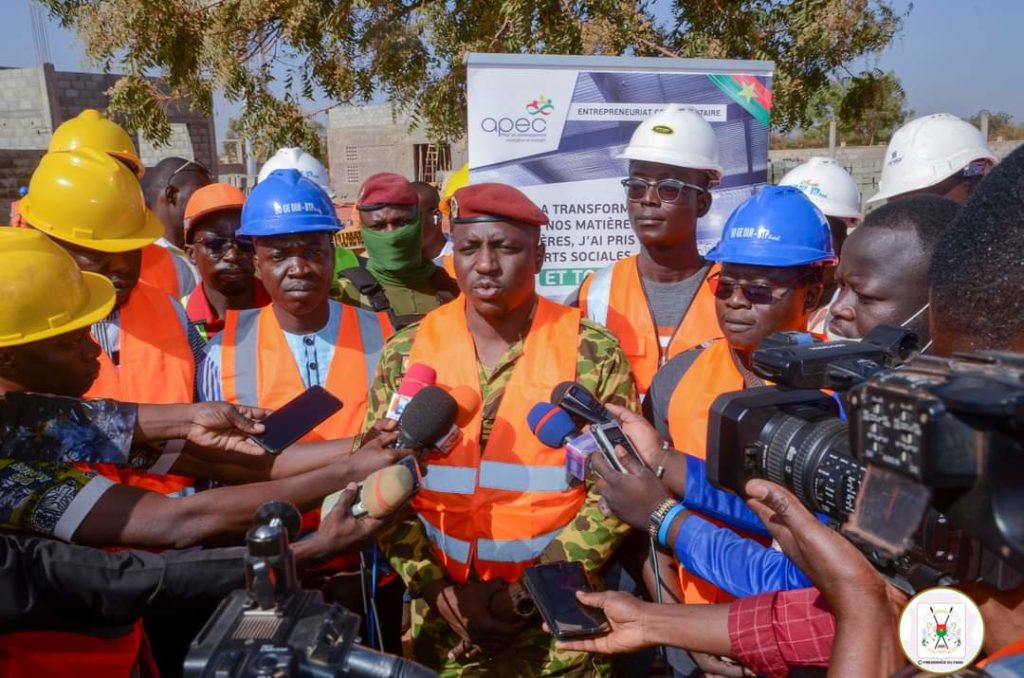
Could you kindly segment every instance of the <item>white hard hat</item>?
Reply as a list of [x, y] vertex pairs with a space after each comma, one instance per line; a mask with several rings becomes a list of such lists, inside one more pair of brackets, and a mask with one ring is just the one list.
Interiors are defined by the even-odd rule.
[[724, 172], [719, 164], [719, 157], [717, 137], [711, 125], [699, 114], [694, 111], [671, 106], [640, 123], [632, 136], [629, 144], [619, 157], [632, 160], [653, 162], [678, 167], [705, 170], [712, 174], [712, 184], [717, 184]]
[[975, 161], [986, 161], [994, 165], [999, 161], [977, 128], [957, 117], [949, 114], [940, 113], [921, 117], [908, 122], [894, 133], [886, 149], [879, 185], [879, 192], [868, 199], [869, 203], [888, 199], [901, 194], [933, 186], [962, 170]]
[[780, 180], [779, 185], [797, 187], [827, 216], [854, 219], [858, 222], [863, 219], [860, 191], [852, 176], [834, 158], [824, 157], [813, 157], [791, 170]]
[[262, 182], [273, 171], [281, 169], [295, 169], [302, 175], [312, 180], [317, 184], [333, 199], [337, 195], [331, 185], [329, 176], [323, 164], [313, 156], [298, 147], [285, 147], [278, 150], [275, 155], [265, 162], [259, 171], [257, 183]]

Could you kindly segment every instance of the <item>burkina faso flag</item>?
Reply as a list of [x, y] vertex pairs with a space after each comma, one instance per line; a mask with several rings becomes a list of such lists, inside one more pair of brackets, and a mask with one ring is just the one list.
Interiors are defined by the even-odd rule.
[[758, 78], [748, 75], [709, 74], [709, 78], [716, 86], [733, 100], [740, 105], [756, 119], [766, 126], [770, 126], [770, 115], [772, 104], [772, 92]]

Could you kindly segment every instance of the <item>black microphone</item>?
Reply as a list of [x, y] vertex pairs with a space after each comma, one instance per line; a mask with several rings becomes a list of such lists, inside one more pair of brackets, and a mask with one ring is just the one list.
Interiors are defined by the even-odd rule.
[[551, 403], [560, 407], [574, 417], [580, 426], [616, 421], [615, 419], [592, 393], [584, 387], [575, 382], [562, 382], [553, 389], [551, 395]]
[[[449, 443], [446, 439], [451, 436], [458, 414], [458, 404], [451, 395], [437, 386], [425, 386], [406, 404], [398, 422], [398, 439], [395, 446], [401, 448], [426, 449], [438, 447], [444, 449], [443, 443]], [[450, 443], [446, 451], [450, 450], [454, 443]]]

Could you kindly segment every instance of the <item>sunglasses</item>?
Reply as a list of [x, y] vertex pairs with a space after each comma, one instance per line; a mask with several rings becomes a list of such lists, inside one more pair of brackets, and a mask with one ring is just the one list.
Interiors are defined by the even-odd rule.
[[632, 177], [621, 181], [622, 186], [625, 187], [627, 199], [633, 201], [643, 200], [647, 195], [650, 188], [654, 187], [659, 201], [665, 203], [674, 203], [681, 200], [686, 189], [694, 190], [699, 193], [707, 192], [706, 188], [675, 179], [664, 179], [653, 182], [649, 182], [643, 179]]
[[755, 305], [773, 305], [781, 301], [797, 285], [802, 281], [808, 278], [806, 275], [796, 279], [787, 285], [769, 285], [758, 283], [742, 283], [730, 280], [722, 280], [719, 273], [708, 278], [707, 282], [713, 294], [717, 299], [724, 300], [731, 299], [737, 287], [738, 287], [748, 302]]
[[236, 252], [246, 255], [250, 255], [254, 254], [254, 247], [251, 241], [240, 240], [233, 238], [214, 236], [195, 240], [196, 244], [202, 244], [211, 256], [218, 259], [222, 258], [229, 247], [235, 248]]

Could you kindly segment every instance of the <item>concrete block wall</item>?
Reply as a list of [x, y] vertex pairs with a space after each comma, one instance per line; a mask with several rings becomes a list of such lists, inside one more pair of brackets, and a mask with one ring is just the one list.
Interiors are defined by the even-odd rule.
[[32, 174], [45, 152], [45, 149], [0, 149], [0, 226], [9, 224], [10, 206], [12, 202], [19, 199], [18, 189], [23, 186], [27, 186]]
[[[51, 63], [31, 68], [0, 68], [0, 221], [5, 220], [10, 201], [17, 199], [17, 187], [28, 184], [28, 178], [51, 139], [53, 130], [63, 122], [78, 115], [83, 110], [89, 108], [104, 110], [109, 103], [106, 92], [118, 79], [118, 75], [56, 71]], [[175, 155], [197, 160], [217, 173], [216, 142], [213, 119], [185, 105], [172, 104], [167, 108], [172, 127], [171, 146], [158, 147], [135, 136], [134, 141], [144, 163], [151, 166], [164, 157]]]
[[[862, 200], [866, 200], [877, 192], [886, 145], [859, 147], [841, 147], [836, 149], [835, 157], [846, 170], [850, 172], [861, 191]], [[778, 183], [788, 171], [812, 157], [829, 155], [828, 148], [813, 148], [809, 149], [782, 149], [769, 151], [769, 182]], [[990, 146], [999, 158], [1005, 157], [1019, 146], [1024, 145], [1024, 141], [1000, 141], [990, 142]]]
[[0, 69], [0, 149], [24, 150], [46, 148], [52, 131], [49, 101], [45, 89], [45, 72], [43, 67], [22, 69]]
[[[415, 145], [429, 143], [423, 129], [409, 131], [409, 119], [404, 116], [395, 117], [390, 106], [339, 106], [328, 111], [328, 131], [329, 173], [339, 201], [354, 201], [358, 196], [358, 191], [364, 179], [377, 172], [396, 172], [411, 179], [415, 178], [416, 166]], [[451, 144], [452, 168], [456, 169], [466, 162], [467, 154], [465, 142]]]

